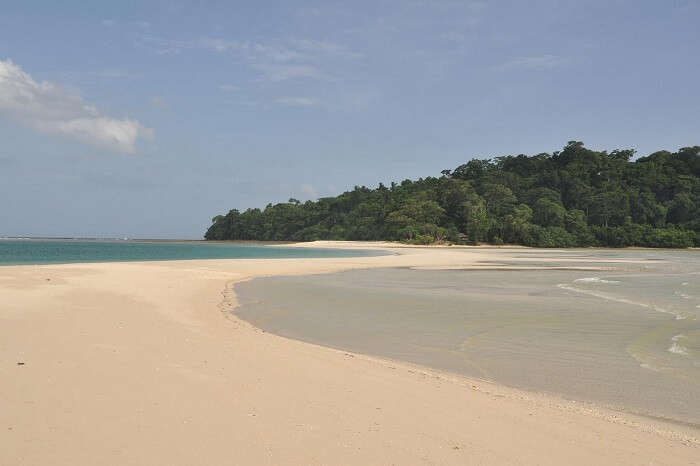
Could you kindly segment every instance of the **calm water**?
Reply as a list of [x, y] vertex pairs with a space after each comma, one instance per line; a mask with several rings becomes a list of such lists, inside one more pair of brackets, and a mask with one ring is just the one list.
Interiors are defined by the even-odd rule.
[[[238, 284], [235, 289], [243, 305], [235, 311], [243, 318], [264, 329], [285, 336], [352, 351], [385, 357], [492, 380], [511, 386], [559, 394], [569, 398], [593, 402], [638, 413], [700, 424], [700, 253], [696, 251], [525, 251], [516, 253], [512, 264], [591, 265], [617, 266], [620, 270], [601, 272], [565, 270], [542, 270], [534, 271], [373, 269], [304, 277], [271, 277]], [[618, 259], [640, 260], [619, 265], [609, 261]]]
[[264, 258], [307, 258], [330, 257], [352, 257], [384, 254], [376, 251], [356, 250], [297, 248], [278, 246], [248, 245], [225, 243], [185, 242], [97, 241], [71, 240], [0, 240], [0, 265], [38, 264], [92, 262], [137, 261], [237, 258], [241, 259]]

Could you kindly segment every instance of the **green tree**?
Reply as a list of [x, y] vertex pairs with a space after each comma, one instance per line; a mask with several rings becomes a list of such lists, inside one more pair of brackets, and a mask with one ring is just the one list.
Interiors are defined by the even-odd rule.
[[234, 208], [224, 215], [215, 216], [204, 237], [210, 240], [284, 240], [307, 241], [322, 239], [386, 239], [422, 243], [441, 241], [511, 243], [548, 247], [559, 247], [577, 245], [675, 247], [700, 246], [700, 146], [685, 147], [676, 152], [661, 151], [633, 160], [634, 150], [595, 151], [587, 148], [579, 141], [570, 141], [561, 151], [552, 153], [508, 155], [491, 159], [473, 159], [452, 170], [442, 170], [439, 177], [428, 177], [379, 185], [375, 190], [361, 185], [337, 196], [304, 202], [291, 198], [286, 202], [240, 211]]
[[551, 199], [542, 197], [536, 202], [533, 209], [533, 219], [535, 223], [544, 226], [555, 226], [560, 227], [564, 226], [564, 223], [566, 215], [566, 209], [558, 203], [551, 200]]

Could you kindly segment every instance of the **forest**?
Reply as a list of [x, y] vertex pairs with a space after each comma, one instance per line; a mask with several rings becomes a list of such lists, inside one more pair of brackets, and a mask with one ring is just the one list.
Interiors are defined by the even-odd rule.
[[214, 218], [204, 238], [208, 240], [263, 240], [286, 241], [340, 240], [387, 240], [418, 244], [444, 243], [461, 244], [513, 244], [542, 247], [634, 246], [670, 248], [700, 247], [700, 146], [682, 148], [676, 152], [659, 151], [645, 157], [634, 158], [635, 150], [593, 151], [578, 141], [570, 141], [561, 151], [531, 155], [511, 155], [485, 159], [473, 159], [452, 170], [443, 170], [440, 175], [370, 188], [360, 186], [339, 195], [302, 203], [296, 200], [240, 211], [235, 209]]

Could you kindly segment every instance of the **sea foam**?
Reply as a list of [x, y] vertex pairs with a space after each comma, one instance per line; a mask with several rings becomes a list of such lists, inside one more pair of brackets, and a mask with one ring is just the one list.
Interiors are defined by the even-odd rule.
[[573, 281], [576, 282], [588, 283], [609, 284], [618, 284], [622, 282], [615, 280], [609, 280], [603, 279], [599, 277], [587, 277], [585, 278], [580, 278]]
[[686, 337], [682, 334], [678, 334], [671, 338], [672, 344], [667, 350], [672, 353], [681, 355], [686, 356], [688, 355], [688, 349], [678, 343], [679, 339], [680, 340]]
[[653, 305], [631, 300], [625, 298], [613, 296], [595, 291], [582, 289], [566, 284], [557, 284], [558, 288], [573, 292], [592, 296], [611, 301], [648, 308], [661, 313], [673, 315], [678, 320], [682, 320], [687, 317], [681, 313], [670, 310]]

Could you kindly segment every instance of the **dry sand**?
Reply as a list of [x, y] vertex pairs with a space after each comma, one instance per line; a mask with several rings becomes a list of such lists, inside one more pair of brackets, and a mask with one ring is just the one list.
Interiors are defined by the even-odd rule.
[[264, 333], [230, 314], [236, 298], [226, 291], [233, 282], [266, 275], [322, 273], [353, 268], [399, 266], [467, 268], [485, 259], [513, 261], [511, 249], [402, 248], [399, 255], [361, 258], [305, 259], [219, 260], [0, 267], [0, 465], [391, 464], [700, 464], [700, 449], [697, 429], [628, 416], [539, 394], [525, 392], [398, 363], [333, 350]]

